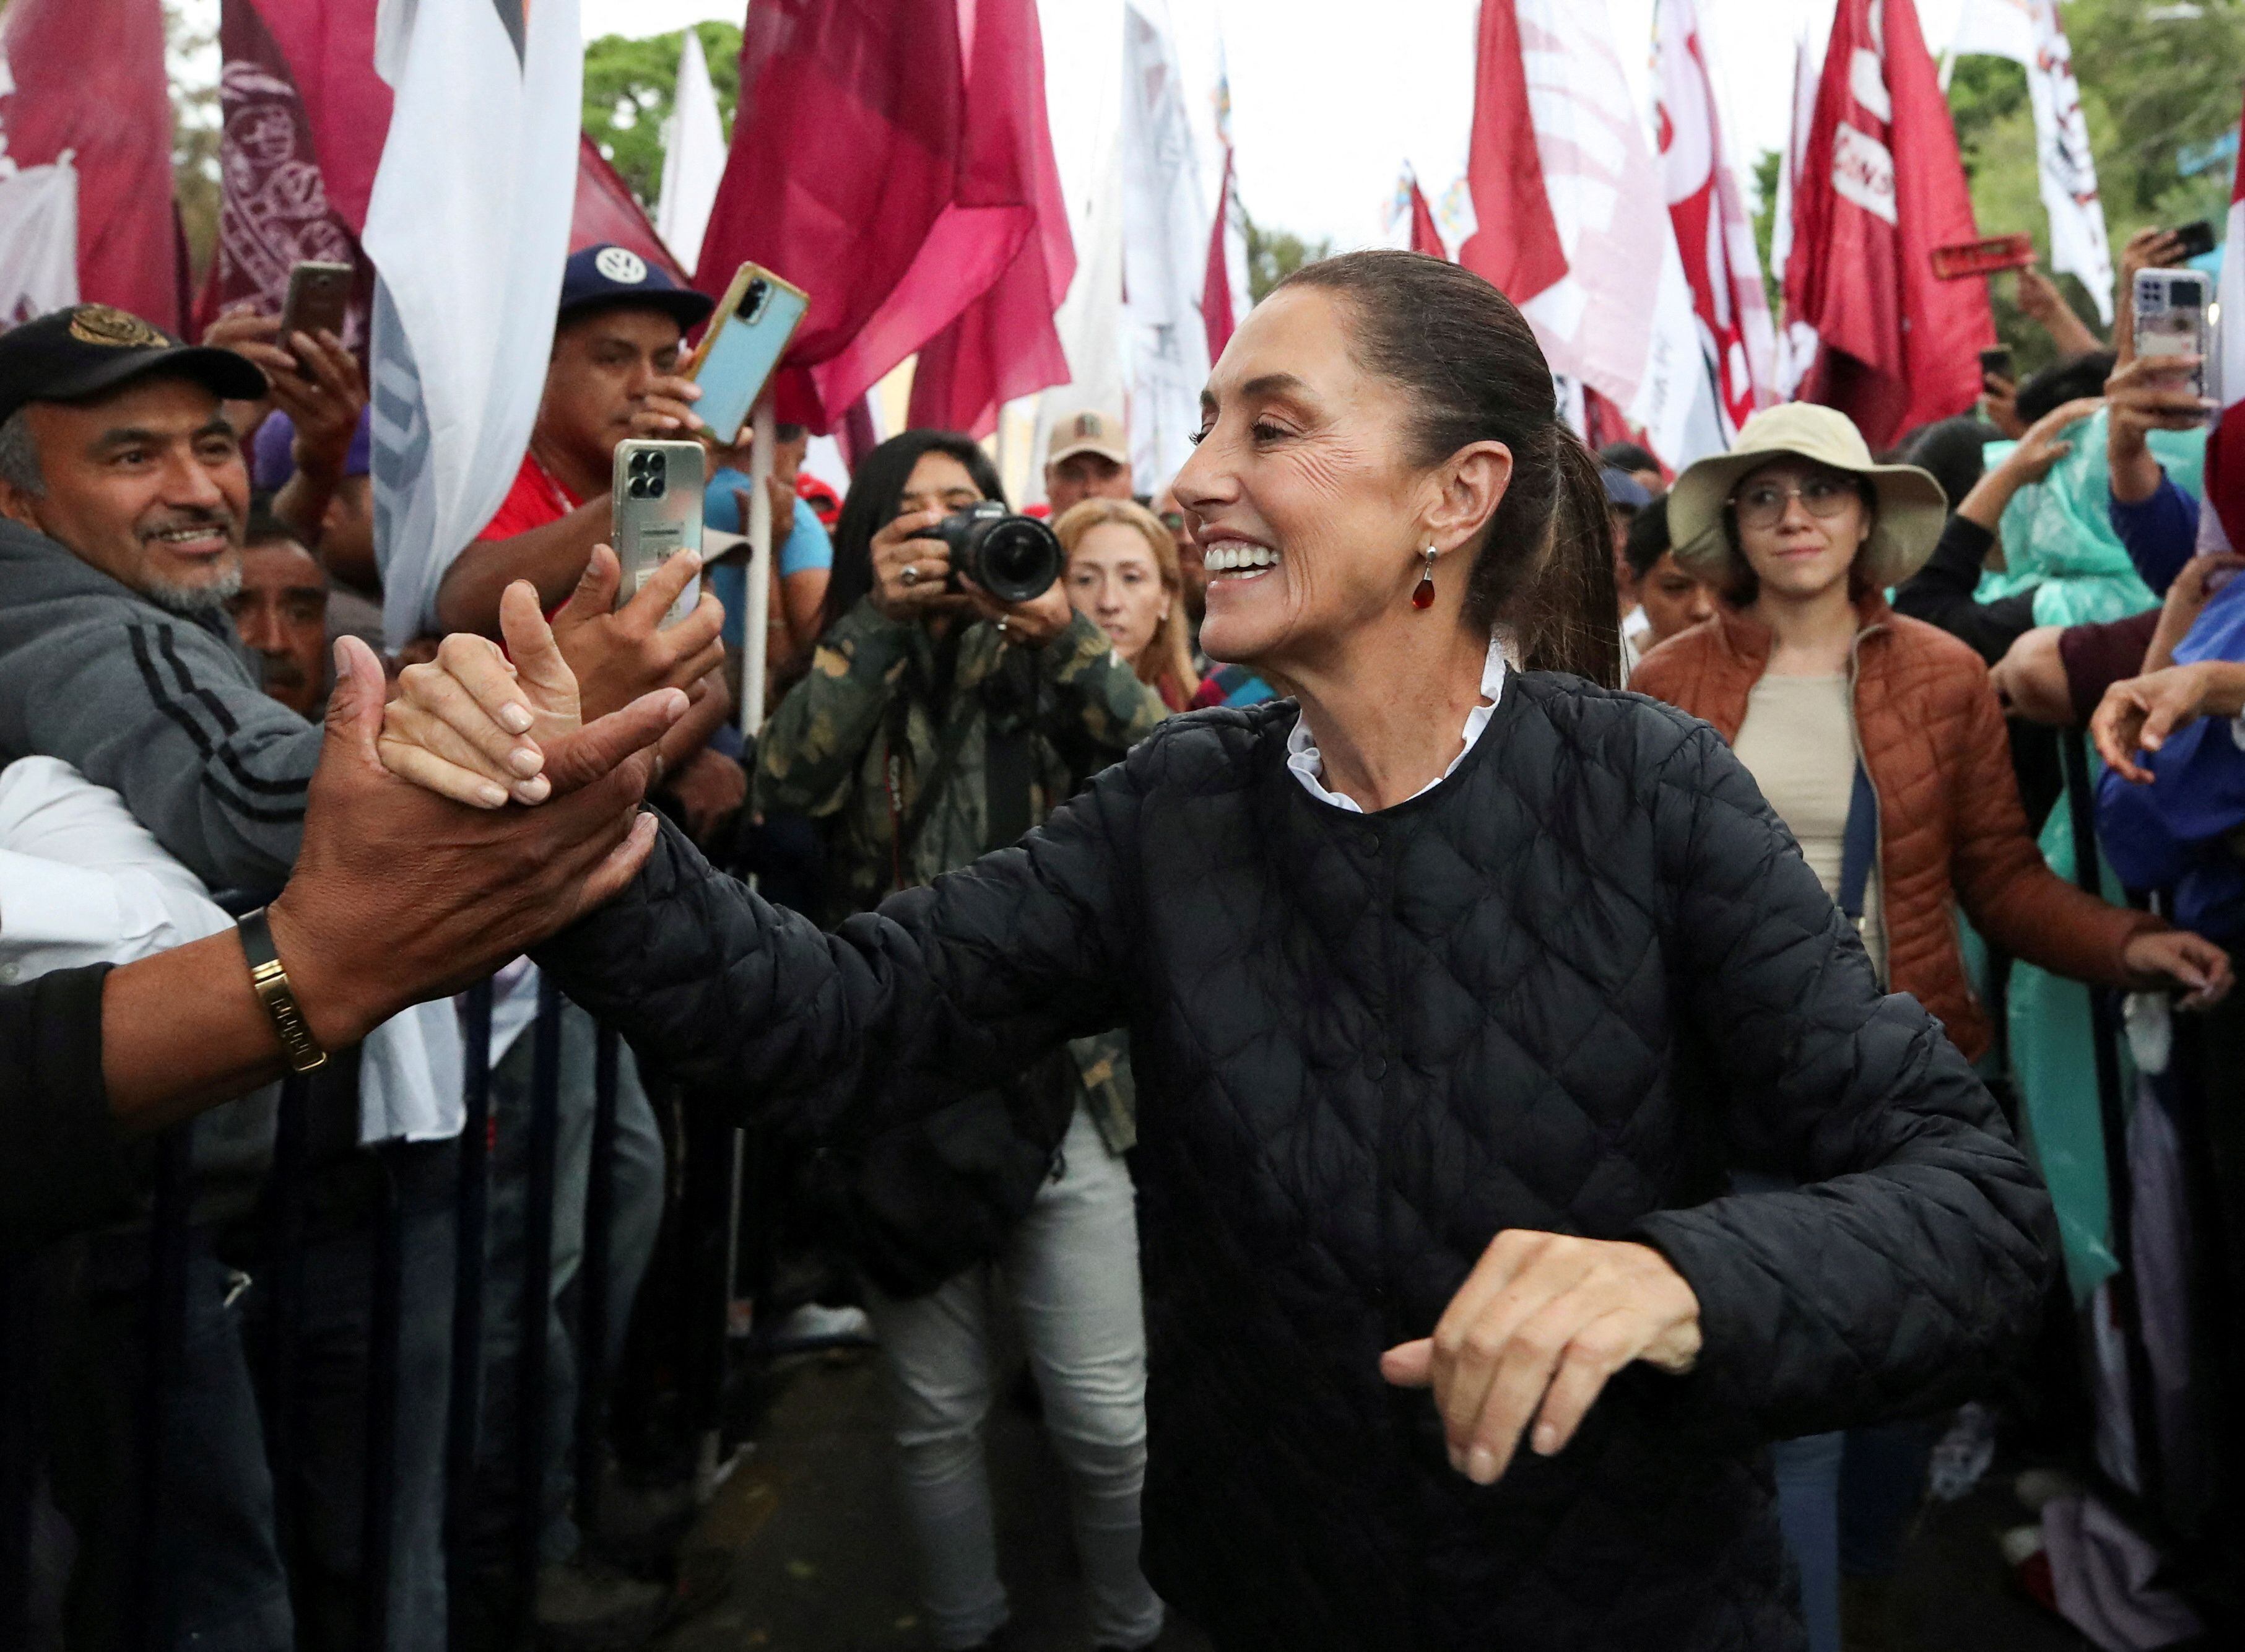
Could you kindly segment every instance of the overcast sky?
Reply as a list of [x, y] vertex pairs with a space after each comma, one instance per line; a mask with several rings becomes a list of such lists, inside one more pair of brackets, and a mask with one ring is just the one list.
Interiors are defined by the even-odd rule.
[[[1212, 85], [1219, 29], [1228, 60], [1241, 196], [1258, 221], [1346, 246], [1377, 241], [1399, 169], [1407, 159], [1434, 196], [1461, 168], [1471, 111], [1475, 0], [1168, 0], [1188, 82]], [[1796, 37], [1812, 29], [1821, 49], [1835, 0], [1700, 0], [1727, 133], [1739, 166], [1783, 141]], [[1055, 149], [1073, 199], [1079, 199], [1100, 129], [1114, 121], [1122, 0], [1041, 0]], [[656, 35], [706, 17], [740, 18], [741, 0], [581, 0], [587, 34]], [[1608, 4], [1624, 71], [1648, 100], [1652, 0], [1566, 0], [1569, 4]], [[1920, 22], [1936, 54], [1952, 33], [1964, 0], [1919, 0]]]

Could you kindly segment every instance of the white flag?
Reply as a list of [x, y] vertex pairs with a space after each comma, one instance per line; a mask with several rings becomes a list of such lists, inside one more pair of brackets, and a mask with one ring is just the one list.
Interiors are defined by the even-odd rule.
[[1134, 486], [1140, 491], [1161, 488], [1184, 466], [1199, 422], [1198, 398], [1209, 372], [1207, 338], [1200, 305], [1213, 220], [1204, 203], [1190, 117], [1165, 0], [1127, 0], [1123, 14], [1122, 207], [1123, 328]]
[[2071, 50], [2052, 0], [1965, 0], [1951, 52], [2004, 57], [2025, 66], [2036, 128], [2040, 193], [2047, 214], [2052, 269], [2074, 275], [2087, 289], [2105, 324], [2113, 322], [2114, 273], [2085, 115], [2071, 61]]
[[378, 15], [377, 67], [396, 91], [394, 111], [369, 206], [363, 245], [378, 271], [372, 344], [373, 466], [377, 558], [384, 574], [384, 637], [394, 649], [435, 628], [434, 601], [444, 571], [496, 511], [519, 469], [540, 402], [568, 243], [577, 177], [583, 48], [576, 0], [385, 0]]
[[1545, 191], [1570, 272], [1522, 306], [1556, 374], [1579, 380], [1615, 403], [1664, 461], [1679, 469], [1706, 453], [1723, 450], [1721, 426], [1653, 150], [1611, 43], [1604, 6], [1584, 6], [1577, 0], [1517, 0], [1523, 61]]
[[[1042, 465], [1053, 426], [1076, 412], [1088, 410], [1111, 412], [1125, 406], [1125, 373], [1122, 345], [1123, 252], [1121, 153], [1110, 127], [1101, 140], [1089, 195], [1072, 228], [1080, 255], [1074, 279], [1054, 321], [1071, 372], [1068, 385], [1047, 390], [1039, 397], [1027, 500], [1043, 498]], [[1148, 485], [1142, 472], [1135, 485], [1142, 490]]]
[[78, 183], [70, 153], [66, 151], [56, 162], [18, 169], [0, 152], [0, 330], [78, 303]]
[[[1793, 239], [1792, 197], [1795, 177], [1803, 162], [1813, 123], [1819, 77], [1806, 34], [1796, 38], [1792, 127], [1780, 166], [1774, 216], [1771, 269], [1781, 291]], [[1820, 338], [1808, 323], [1789, 318], [1777, 336], [1773, 371], [1775, 391], [1780, 400], [1794, 400], [1814, 359]]]
[[697, 269], [702, 240], [725, 167], [727, 153], [721, 116], [704, 53], [695, 29], [685, 29], [673, 112], [666, 126], [666, 149], [655, 219], [658, 235], [683, 268], [690, 273]]

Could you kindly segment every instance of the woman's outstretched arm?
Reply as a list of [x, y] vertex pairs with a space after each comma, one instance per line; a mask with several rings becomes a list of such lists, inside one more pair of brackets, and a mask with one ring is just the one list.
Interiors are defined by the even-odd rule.
[[[1125, 886], [1140, 785], [1127, 770], [1116, 769], [1015, 846], [893, 899], [830, 935], [713, 870], [683, 835], [666, 826], [642, 874], [621, 896], [535, 954], [572, 999], [621, 1030], [646, 1060], [705, 1087], [736, 1086], [742, 1106], [763, 1109], [783, 1128], [823, 1136], [930, 1112], [1023, 1070], [1066, 1037], [1102, 1030], [1122, 1019], [1136, 894]], [[471, 802], [519, 750], [566, 733], [577, 719], [575, 688], [526, 584], [510, 588], [501, 608], [510, 655], [481, 639], [449, 637], [436, 665], [409, 668], [383, 736], [383, 761], [406, 777]]]

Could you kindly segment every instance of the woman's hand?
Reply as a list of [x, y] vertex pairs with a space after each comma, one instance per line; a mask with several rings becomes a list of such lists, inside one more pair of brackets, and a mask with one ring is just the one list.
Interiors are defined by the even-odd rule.
[[2160, 930], [2140, 933], [2129, 941], [2122, 957], [2138, 990], [2154, 990], [2172, 987], [2187, 992], [2179, 1007], [2187, 1010], [2209, 1008], [2226, 996], [2233, 983], [2232, 962], [2224, 948], [2189, 931]]
[[2017, 385], [2015, 381], [1997, 373], [1984, 371], [1979, 410], [1981, 416], [2007, 438], [2017, 440], [2025, 435], [2026, 428], [2016, 408]]
[[1063, 583], [1057, 581], [1042, 595], [1018, 604], [1004, 604], [976, 587], [968, 587], [977, 613], [998, 624], [1006, 638], [1026, 647], [1039, 648], [1049, 643], [1073, 623], [1075, 611], [1068, 596]]
[[2072, 425], [2092, 416], [2103, 404], [2103, 398], [2091, 397], [2072, 400], [2050, 411], [2028, 428], [2011, 453], [2005, 458], [1999, 468], [2011, 472], [2020, 486], [2043, 481], [2057, 463], [2072, 451], [2072, 443], [2061, 438]]
[[1479, 1484], [1490, 1485], [1504, 1472], [1531, 1417], [1537, 1419], [1529, 1444], [1540, 1455], [1553, 1456], [1568, 1443], [1609, 1378], [1637, 1359], [1677, 1374], [1690, 1370], [1700, 1349], [1699, 1306], [1691, 1288], [1658, 1252], [1645, 1245], [1515, 1229], [1499, 1233], [1445, 1312], [1432, 1337], [1400, 1345], [1382, 1355], [1382, 1376], [1398, 1387], [1432, 1387], [1442, 1416], [1453, 1466]]
[[2111, 768], [2133, 784], [2150, 785], [2153, 772], [2135, 760], [2139, 752], [2158, 752], [2175, 728], [2206, 715], [2237, 716], [2245, 701], [2245, 666], [2211, 661], [2167, 668], [2112, 684], [2091, 720], [2090, 731], [2099, 755]]
[[434, 663], [406, 666], [399, 674], [397, 696], [387, 705], [379, 749], [383, 763], [391, 772], [456, 801], [492, 810], [510, 800], [538, 804], [569, 778], [546, 772], [546, 747], [577, 729], [582, 721], [576, 681], [538, 606], [535, 589], [527, 581], [517, 581], [503, 593], [499, 611], [507, 651], [486, 637], [458, 632], [444, 638]]
[[870, 545], [873, 577], [871, 597], [876, 609], [892, 621], [908, 624], [935, 615], [960, 613], [971, 606], [967, 599], [947, 588], [951, 568], [949, 548], [941, 540], [921, 537], [926, 529], [944, 520], [949, 513], [937, 510], [905, 513], [892, 520], [876, 533]]

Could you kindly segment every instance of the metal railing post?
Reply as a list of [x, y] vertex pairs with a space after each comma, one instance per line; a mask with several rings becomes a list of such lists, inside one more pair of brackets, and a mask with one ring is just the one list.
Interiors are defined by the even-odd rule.
[[579, 1400], [575, 1430], [575, 1505], [578, 1521], [589, 1535], [597, 1526], [603, 1476], [611, 1333], [610, 1255], [614, 1197], [614, 1147], [617, 1132], [621, 1052], [619, 1035], [603, 1025], [597, 1030], [594, 1056], [594, 1105], [579, 1287]]
[[517, 1622], [526, 1629], [533, 1616], [545, 1498], [549, 1338], [551, 1327], [553, 1223], [559, 1122], [559, 1084], [561, 1031], [560, 997], [557, 985], [541, 973], [532, 1048], [532, 1073], [518, 1348], [516, 1440], [517, 1527], [513, 1534]]
[[470, 1517], [480, 1431], [484, 1282], [491, 1118], [490, 1046], [493, 1003], [493, 984], [487, 979], [470, 988], [465, 996], [464, 1124], [459, 1145], [455, 1215], [455, 1281], [447, 1421], [444, 1537], [449, 1614], [457, 1642], [469, 1574]]

